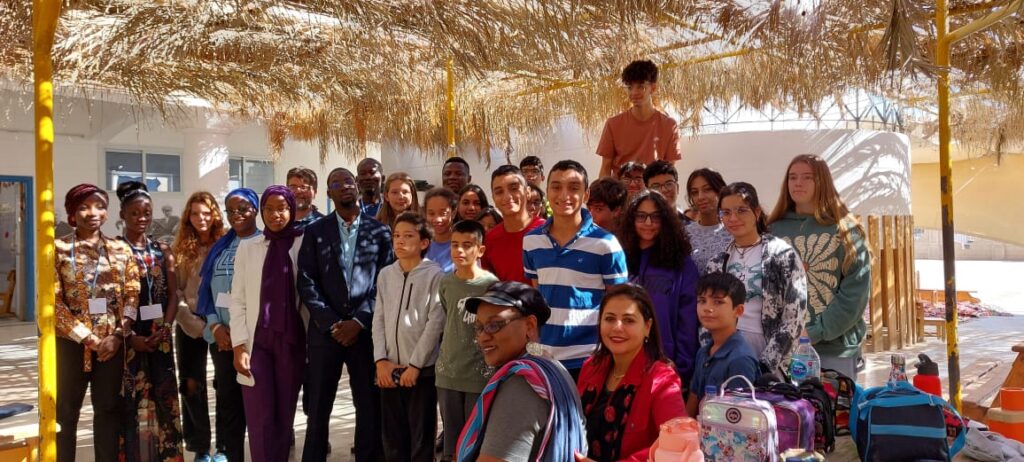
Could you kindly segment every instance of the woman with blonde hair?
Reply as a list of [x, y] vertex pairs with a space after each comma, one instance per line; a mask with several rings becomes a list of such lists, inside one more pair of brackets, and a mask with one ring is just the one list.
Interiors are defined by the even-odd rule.
[[211, 433], [206, 385], [208, 345], [203, 336], [204, 320], [197, 315], [198, 295], [201, 280], [200, 269], [212, 245], [225, 233], [223, 216], [214, 196], [208, 192], [198, 191], [189, 197], [182, 212], [183, 217], [172, 247], [176, 264], [178, 304], [175, 347], [179, 371], [179, 385], [182, 407], [182, 431], [186, 449], [197, 454], [197, 461], [210, 461]]
[[797, 251], [805, 265], [808, 278], [808, 300], [810, 319], [806, 326], [806, 332], [821, 358], [822, 367], [836, 370], [855, 379], [866, 328], [863, 316], [870, 292], [870, 254], [865, 244], [865, 230], [843, 202], [836, 190], [830, 170], [825, 160], [814, 154], [800, 154], [791, 161], [786, 171], [778, 201], [768, 220], [773, 234], [787, 241]]
[[376, 217], [378, 221], [390, 227], [394, 226], [395, 219], [403, 212], [410, 211], [418, 214], [421, 213], [415, 181], [405, 172], [396, 172], [387, 177], [384, 184], [384, 200]]

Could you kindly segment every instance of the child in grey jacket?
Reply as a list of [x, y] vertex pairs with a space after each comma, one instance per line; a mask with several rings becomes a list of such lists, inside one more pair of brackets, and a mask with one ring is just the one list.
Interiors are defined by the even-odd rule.
[[445, 314], [438, 294], [443, 272], [438, 265], [424, 257], [432, 239], [431, 232], [422, 216], [409, 212], [400, 215], [396, 220], [393, 232], [393, 247], [397, 261], [382, 269], [378, 277], [378, 286], [372, 328], [377, 385], [381, 388], [381, 411], [384, 452], [386, 461], [433, 461], [433, 437], [436, 433], [436, 411], [437, 395], [434, 380], [434, 367], [438, 354], [441, 336], [445, 323]]

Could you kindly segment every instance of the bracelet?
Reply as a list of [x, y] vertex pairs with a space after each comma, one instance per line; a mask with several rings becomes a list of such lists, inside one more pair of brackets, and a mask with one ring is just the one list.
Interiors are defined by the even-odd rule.
[[211, 333], [214, 334], [222, 327], [222, 323], [218, 323], [211, 326]]

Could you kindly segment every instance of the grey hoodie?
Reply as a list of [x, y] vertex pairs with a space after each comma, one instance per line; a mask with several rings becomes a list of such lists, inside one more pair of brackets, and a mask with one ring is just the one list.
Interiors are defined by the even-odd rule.
[[372, 327], [372, 337], [374, 348], [374, 362], [385, 359], [400, 365], [409, 365], [422, 369], [433, 366], [438, 356], [441, 336], [446, 320], [439, 296], [439, 285], [444, 274], [437, 263], [425, 259], [408, 273], [404, 273], [398, 260], [382, 269], [378, 275], [377, 290]]

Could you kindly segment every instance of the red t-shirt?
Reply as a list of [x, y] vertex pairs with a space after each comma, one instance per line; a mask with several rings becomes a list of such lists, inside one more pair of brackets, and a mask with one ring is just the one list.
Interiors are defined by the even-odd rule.
[[621, 165], [631, 161], [639, 162], [649, 165], [656, 160], [663, 160], [673, 163], [679, 160], [677, 123], [671, 117], [657, 110], [649, 120], [641, 122], [628, 110], [608, 119], [605, 124], [597, 150], [598, 155], [612, 160], [612, 172], [616, 172]]
[[522, 230], [514, 233], [509, 233], [501, 223], [488, 231], [485, 237], [486, 250], [481, 262], [483, 268], [491, 272], [501, 281], [515, 281], [530, 284], [524, 273], [523, 256], [523, 238], [528, 232], [544, 224], [545, 220], [537, 217]]

